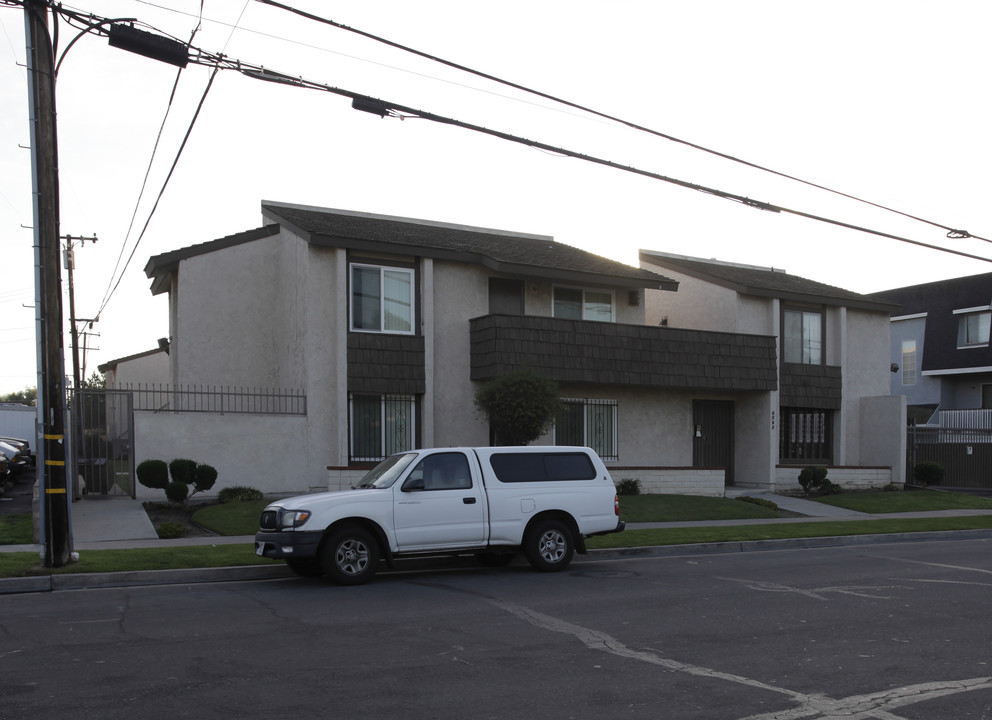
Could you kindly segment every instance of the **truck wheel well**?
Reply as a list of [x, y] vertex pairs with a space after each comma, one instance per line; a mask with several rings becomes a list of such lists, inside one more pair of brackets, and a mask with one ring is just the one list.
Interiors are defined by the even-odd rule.
[[350, 517], [341, 519], [326, 527], [317, 551], [319, 557], [327, 538], [340, 528], [347, 526], [353, 526], [360, 527], [372, 533], [377, 543], [381, 556], [391, 568], [393, 564], [393, 557], [385, 533], [379, 525], [367, 518], [359, 517]]
[[523, 537], [527, 536], [538, 522], [548, 519], [554, 519], [565, 523], [571, 532], [576, 552], [585, 555], [587, 551], [584, 540], [584, 536], [579, 532], [578, 526], [574, 518], [567, 512], [560, 510], [548, 510], [535, 515], [528, 523], [525, 529]]

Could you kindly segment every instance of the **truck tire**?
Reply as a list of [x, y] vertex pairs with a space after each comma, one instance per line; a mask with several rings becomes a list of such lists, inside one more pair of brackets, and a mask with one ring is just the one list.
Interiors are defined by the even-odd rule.
[[379, 550], [375, 538], [370, 532], [359, 526], [353, 525], [335, 530], [325, 541], [321, 555], [321, 563], [325, 573], [334, 583], [342, 585], [358, 585], [370, 581], [376, 573], [379, 557]]
[[537, 522], [528, 532], [524, 542], [524, 552], [529, 562], [534, 568], [543, 572], [555, 572], [563, 570], [568, 566], [574, 553], [574, 540], [571, 530], [565, 522], [553, 519], [548, 519]]
[[324, 571], [319, 562], [315, 559], [287, 559], [286, 562], [288, 567], [296, 574], [302, 577], [319, 577], [323, 575]]

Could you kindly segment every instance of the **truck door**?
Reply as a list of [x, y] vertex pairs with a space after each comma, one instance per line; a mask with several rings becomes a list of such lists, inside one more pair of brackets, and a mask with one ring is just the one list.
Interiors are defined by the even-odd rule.
[[481, 546], [485, 545], [487, 538], [486, 505], [479, 473], [473, 471], [468, 457], [461, 451], [435, 453], [424, 457], [413, 469], [399, 487], [394, 486], [394, 526], [398, 550], [404, 551]]

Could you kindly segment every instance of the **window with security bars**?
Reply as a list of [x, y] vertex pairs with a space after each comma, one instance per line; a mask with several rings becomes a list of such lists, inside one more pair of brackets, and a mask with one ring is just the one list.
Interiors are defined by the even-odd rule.
[[367, 395], [352, 395], [350, 399], [350, 460], [354, 462], [379, 461], [392, 454], [412, 449], [414, 445], [416, 400], [411, 396]]
[[618, 460], [617, 439], [617, 400], [579, 399], [563, 399], [561, 409], [556, 419], [554, 434], [554, 444], [558, 446], [584, 446], [592, 448], [604, 460]]
[[832, 411], [819, 409], [782, 407], [779, 443], [779, 452], [781, 460], [787, 462], [798, 461], [832, 463]]

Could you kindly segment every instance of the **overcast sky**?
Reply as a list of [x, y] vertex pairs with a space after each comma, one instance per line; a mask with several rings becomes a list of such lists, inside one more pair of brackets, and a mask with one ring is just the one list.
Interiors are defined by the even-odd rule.
[[[150, 256], [259, 226], [262, 199], [549, 235], [562, 242], [635, 266], [639, 248], [769, 267], [862, 293], [992, 271], [992, 265], [793, 216], [766, 212], [684, 188], [424, 120], [381, 118], [351, 109], [350, 100], [336, 95], [261, 82], [227, 70], [217, 75], [157, 210], [141, 233], [210, 77], [210, 69], [192, 65], [183, 71], [140, 206], [138, 199], [178, 69], [109, 46], [106, 39], [90, 35], [73, 44], [57, 76], [62, 234], [99, 237], [76, 251], [76, 315], [94, 318], [116, 278], [122, 278], [87, 340], [86, 375], [103, 362], [154, 348], [169, 333], [165, 296], [152, 297], [143, 269]], [[831, 2], [704, 0], [506, 0], [500, 3], [429, 0], [286, 0], [289, 4], [352, 27], [679, 138], [950, 227], [992, 238], [990, 100], [992, 3], [984, 0], [939, 3], [889, 0]], [[992, 259], [992, 245], [977, 239], [948, 240], [944, 230], [807, 187], [514, 90], [252, 0], [205, 0], [195, 47], [281, 72], [761, 201]], [[0, 6], [0, 383], [0, 394], [36, 384], [30, 155], [23, 9]], [[185, 42], [197, 24], [199, 1], [78, 0], [71, 7], [101, 17], [133, 17]], [[79, 32], [62, 24], [60, 50]]]

